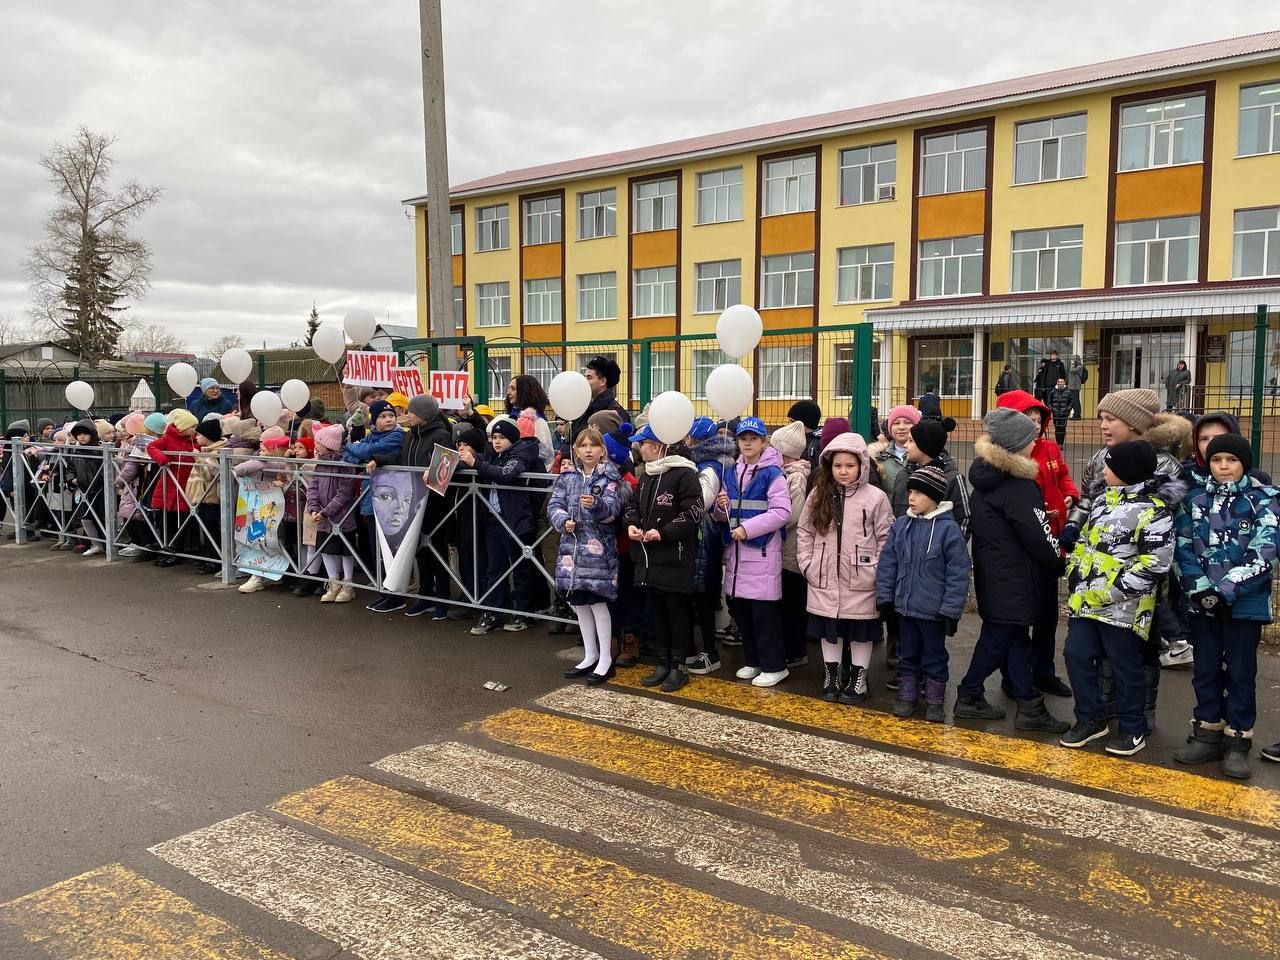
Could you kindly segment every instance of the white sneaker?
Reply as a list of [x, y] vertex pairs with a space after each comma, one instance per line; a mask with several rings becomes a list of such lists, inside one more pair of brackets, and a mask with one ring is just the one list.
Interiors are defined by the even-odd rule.
[[743, 666], [735, 674], [736, 678], [742, 680], [753, 680], [761, 674], [760, 669], [755, 667]]
[[82, 554], [82, 557], [90, 557], [100, 555], [105, 553], [104, 549], [101, 545], [93, 544]]
[[134, 559], [144, 555], [144, 551], [138, 546], [131, 544], [121, 549], [118, 554], [119, 557], [127, 559]]
[[686, 668], [688, 673], [698, 675], [704, 675], [709, 674], [721, 668], [721, 662], [718, 660], [712, 661], [706, 652], [686, 658]]
[[245, 594], [251, 594], [265, 589], [267, 584], [264, 578], [254, 575], [247, 581], [238, 587], [238, 592]]
[[334, 602], [340, 591], [342, 585], [337, 581], [327, 581], [325, 592], [321, 598], [321, 603], [330, 603]]
[[1175, 643], [1166, 651], [1160, 655], [1159, 660], [1162, 668], [1179, 668], [1193, 665], [1194, 659], [1194, 651], [1190, 644], [1184, 641]]
[[753, 686], [762, 687], [770, 687], [775, 685], [788, 677], [790, 672], [786, 669], [775, 672], [761, 672], [751, 681]]

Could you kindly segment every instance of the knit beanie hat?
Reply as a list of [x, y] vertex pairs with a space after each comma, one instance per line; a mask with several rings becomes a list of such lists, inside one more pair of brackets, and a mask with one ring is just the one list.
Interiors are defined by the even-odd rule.
[[802, 457], [807, 444], [806, 425], [804, 421], [798, 419], [794, 420], [773, 432], [770, 443], [783, 457], [797, 459]]
[[620, 430], [622, 423], [622, 416], [616, 411], [611, 409], [596, 412], [588, 418], [587, 425], [598, 430], [604, 435]]
[[1211, 439], [1206, 449], [1206, 461], [1211, 461], [1213, 456], [1218, 453], [1229, 454], [1236, 457], [1241, 463], [1247, 475], [1253, 468], [1252, 450], [1250, 444], [1244, 437], [1237, 434], [1221, 434]]
[[486, 434], [492, 435], [495, 424], [505, 421], [511, 423], [514, 427], [514, 419], [506, 414], [500, 414], [493, 418], [487, 425], [485, 429]]
[[214, 412], [210, 412], [201, 417], [202, 421], [216, 420], [220, 421], [224, 419], [224, 414]]
[[631, 453], [631, 436], [633, 429], [631, 423], [623, 423], [617, 431], [604, 435], [606, 451], [611, 461], [617, 465], [621, 466], [629, 461]]
[[949, 432], [955, 428], [955, 421], [949, 417], [942, 421], [930, 419], [922, 420], [911, 427], [910, 434], [918, 448], [931, 459], [936, 459], [945, 448]]
[[1156, 453], [1148, 442], [1140, 440], [1120, 442], [1107, 449], [1103, 462], [1126, 486], [1149, 480], [1155, 475], [1157, 463]]
[[1040, 433], [1039, 427], [1031, 419], [1021, 412], [1007, 408], [996, 408], [988, 413], [984, 419], [984, 426], [992, 442], [1006, 451], [1017, 453], [1038, 438]]
[[916, 407], [906, 404], [893, 407], [890, 411], [887, 420], [890, 427], [900, 418], [904, 418], [910, 421], [912, 425], [918, 424], [921, 420], [921, 413]]
[[211, 388], [220, 386], [217, 380], [211, 377], [203, 378], [199, 383], [199, 390], [203, 393]]
[[490, 426], [490, 434], [499, 434], [513, 444], [519, 440], [521, 435], [519, 429], [514, 421], [508, 417], [495, 419]]
[[198, 422], [195, 416], [187, 410], [180, 409], [174, 411], [171, 415], [173, 425], [180, 431], [184, 432], [197, 426]]
[[104, 443], [108, 442], [108, 438], [114, 438], [115, 428], [109, 421], [102, 419], [94, 421], [99, 441]]
[[936, 503], [941, 503], [946, 497], [949, 484], [945, 471], [938, 467], [931, 465], [924, 465], [917, 468], [909, 474], [906, 484], [908, 491], [916, 490], [926, 495]]
[[802, 423], [807, 431], [817, 430], [821, 420], [821, 410], [817, 403], [811, 400], [801, 400], [793, 404], [786, 415], [790, 420]]
[[54, 421], [49, 418], [38, 418], [36, 426], [36, 434], [40, 435], [46, 427], [51, 427], [55, 426]]
[[321, 446], [330, 451], [337, 452], [342, 448], [343, 438], [343, 429], [340, 425], [334, 424], [320, 429], [314, 432], [314, 441], [317, 446]]
[[385, 400], [393, 407], [408, 409], [410, 401], [404, 394], [397, 392], [392, 392]]
[[143, 423], [145, 429], [153, 435], [157, 436], [164, 432], [168, 422], [164, 414], [158, 412], [154, 412], [145, 416]]
[[265, 431], [260, 443], [261, 449], [272, 451], [278, 451], [286, 449], [290, 446], [290, 437], [286, 434], [282, 433], [268, 437], [270, 431]]
[[297, 441], [305, 450], [308, 457], [314, 457], [315, 445], [315, 441], [313, 437], [299, 437]]
[[216, 442], [222, 439], [221, 421], [217, 420], [210, 420], [206, 419], [199, 424], [196, 429], [197, 434], [205, 438], [211, 442]]
[[1107, 393], [1097, 405], [1098, 413], [1108, 413], [1126, 423], [1139, 434], [1146, 433], [1154, 424], [1156, 415], [1160, 414], [1161, 406], [1157, 393], [1148, 389], [1126, 389]]
[[439, 402], [435, 397], [428, 394], [421, 394], [415, 396], [407, 401], [407, 411], [425, 421], [433, 420], [439, 415], [440, 409]]
[[456, 443], [466, 444], [475, 452], [483, 452], [486, 446], [487, 440], [483, 432], [473, 427], [468, 427], [459, 432], [456, 438]]
[[823, 425], [820, 437], [820, 449], [824, 450], [834, 438], [842, 434], [851, 432], [851, 426], [847, 418], [828, 418]]
[[536, 437], [536, 425], [537, 415], [533, 408], [527, 408], [520, 413], [517, 422], [517, 428], [520, 437], [525, 438]]
[[377, 400], [369, 405], [369, 422], [371, 426], [376, 423], [378, 417], [385, 411], [392, 411], [391, 405], [385, 400]]
[[242, 440], [254, 443], [258, 443], [263, 433], [260, 426], [256, 420], [252, 418], [247, 418], [239, 421], [233, 434]]

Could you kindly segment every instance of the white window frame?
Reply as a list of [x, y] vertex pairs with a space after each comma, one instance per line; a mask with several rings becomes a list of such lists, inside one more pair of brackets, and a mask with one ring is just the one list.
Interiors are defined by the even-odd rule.
[[[1122, 222], [1116, 224], [1114, 283], [1115, 287], [1171, 284], [1194, 282], [1198, 279], [1200, 224], [1198, 215]], [[1168, 279], [1169, 252], [1171, 244], [1187, 240], [1187, 260], [1191, 273], [1189, 277]], [[1137, 245], [1143, 247], [1143, 279], [1120, 281], [1121, 265], [1130, 263], [1128, 256]], [[1129, 228], [1146, 224], [1154, 224], [1155, 237], [1136, 239], [1121, 239], [1122, 234]], [[1195, 222], [1195, 233], [1175, 233], [1184, 222]], [[1159, 279], [1152, 279], [1153, 267], [1159, 269]]]
[[[909, 386], [917, 397], [924, 392], [924, 384], [921, 379], [921, 373], [925, 363], [937, 362], [938, 372], [937, 390], [940, 399], [971, 399], [973, 391], [974, 358], [972, 337], [924, 338], [916, 342], [914, 368], [911, 372], [913, 383]], [[950, 368], [951, 380], [956, 389], [946, 393], [947, 381], [947, 368]], [[933, 356], [922, 356], [922, 350], [937, 354]]]
[[[1280, 206], [1235, 211], [1233, 221], [1233, 279], [1280, 277]], [[1262, 245], [1262, 273], [1248, 273], [1243, 270], [1245, 245], [1251, 238], [1259, 238]], [[1242, 221], [1251, 215], [1260, 218], [1269, 213], [1272, 224], [1264, 226], [1242, 226]], [[1275, 272], [1268, 272], [1267, 265], [1273, 257], [1276, 261]]]
[[[893, 297], [894, 243], [856, 246], [838, 249], [836, 260], [837, 281], [836, 288], [836, 304], [847, 304], [891, 301]], [[887, 285], [888, 291], [886, 296], [876, 297], [875, 292], [880, 285]], [[842, 296], [842, 292], [851, 282], [854, 296]]]
[[[1087, 157], [1087, 114], [1082, 112], [1017, 123], [1015, 127], [1014, 162], [1014, 184], [1019, 185], [1082, 178], [1086, 175]], [[1070, 149], [1072, 158], [1079, 152], [1079, 172], [1063, 173], [1063, 160]], [[1034, 166], [1036, 176], [1023, 178], [1019, 174], [1023, 163], [1027, 168]], [[1081, 130], [1071, 129], [1079, 121], [1085, 121]], [[1046, 175], [1046, 170], [1051, 167], [1052, 175]], [[1041, 129], [1048, 123], [1048, 130]]]
[[558, 195], [530, 199], [523, 201], [524, 229], [523, 246], [531, 246], [562, 242], [563, 232], [562, 228], [563, 208], [562, 200]]
[[654, 232], [676, 228], [678, 224], [678, 186], [676, 177], [656, 179], [633, 184], [632, 201], [632, 233]]
[[[560, 371], [560, 364], [556, 357], [547, 355], [535, 350], [524, 355], [522, 359], [522, 373], [534, 377], [545, 390], [549, 387], [551, 381]], [[505, 395], [505, 386], [502, 391], [502, 395]]]
[[464, 212], [461, 210], [451, 210], [450, 215], [451, 239], [451, 254], [455, 256], [463, 254], [463, 220]]
[[741, 289], [742, 271], [740, 259], [701, 262], [695, 265], [695, 313], [700, 314], [719, 313], [731, 306], [741, 302]]
[[[661, 393], [677, 389], [676, 378], [676, 352], [674, 348], [667, 348], [661, 349], [655, 348], [650, 351], [650, 388], [651, 396], [656, 396]], [[638, 363], [638, 351], [635, 357]]]
[[759, 400], [793, 400], [813, 398], [812, 366], [813, 358], [813, 344], [788, 346], [764, 346], [759, 348], [759, 383], [757, 396]]
[[[1083, 233], [1083, 225], [1013, 231], [1011, 238], [1010, 291], [1015, 292], [1027, 292], [1051, 290], [1081, 289]], [[1034, 268], [1035, 283], [1032, 287], [1019, 286], [1019, 264], [1030, 261]], [[1069, 263], [1072, 257], [1075, 261], [1076, 284], [1061, 285], [1063, 262]], [[1019, 247], [1020, 237], [1022, 242], [1039, 241], [1038, 245]], [[1052, 283], [1045, 284], [1046, 274], [1052, 275]]]
[[815, 257], [814, 253], [796, 253], [762, 257], [761, 270], [761, 309], [773, 309], [814, 306], [814, 279]]
[[476, 252], [487, 252], [508, 249], [510, 244], [509, 204], [503, 203], [476, 208]]
[[676, 268], [672, 267], [636, 268], [633, 273], [632, 317], [676, 316]]
[[[990, 147], [986, 126], [945, 133], [923, 136], [920, 145], [920, 195], [924, 196], [980, 190], [987, 188], [987, 151]], [[942, 173], [941, 189], [929, 188], [929, 172], [938, 170], [940, 165]], [[981, 144], [970, 141], [975, 136], [981, 136]]]
[[617, 275], [614, 271], [588, 274], [577, 275], [578, 305], [578, 321], [583, 322], [617, 319]]
[[[985, 252], [984, 238], [981, 234], [971, 236], [920, 241], [917, 253], [917, 299], [933, 299], [981, 295]], [[926, 265], [940, 260], [941, 278], [941, 291], [936, 293], [926, 292]], [[975, 259], [977, 266], [976, 277], [977, 289], [964, 289], [966, 267], [970, 268], [970, 277]], [[959, 253], [954, 252], [956, 243], [964, 243], [966, 249]], [[977, 251], [967, 249], [971, 244], [967, 241], [977, 241]], [[949, 282], [949, 277], [954, 277], [954, 285]], [[948, 286], [955, 286], [949, 293]]]
[[476, 284], [477, 310], [476, 308], [477, 327], [500, 327], [510, 325], [510, 285], [508, 280]]
[[838, 161], [839, 183], [839, 205], [844, 206], [893, 201], [896, 197], [896, 141], [843, 149], [839, 153]]
[[711, 372], [718, 366], [729, 363], [736, 362], [716, 346], [715, 348], [696, 348], [691, 351], [692, 383], [691, 399], [706, 400], [706, 382]]
[[524, 300], [522, 318], [522, 323], [526, 325], [543, 325], [560, 323], [562, 316], [562, 285], [561, 278], [550, 278], [530, 279], [524, 281]]
[[766, 161], [761, 185], [762, 197], [762, 216], [775, 216], [801, 212], [810, 212], [816, 209], [816, 181], [817, 159], [816, 153], [808, 153]]
[[578, 240], [588, 240], [616, 236], [616, 187], [578, 193]]
[[696, 177], [696, 221], [698, 225], [739, 221], [743, 219], [743, 168], [739, 166], [700, 173]]
[[463, 286], [459, 285], [453, 285], [453, 313], [455, 329], [460, 330], [465, 329], [465, 291]]
[[[1240, 89], [1240, 100], [1237, 148], [1237, 157], [1258, 156], [1280, 152], [1280, 79], [1268, 82], [1244, 85]], [[1268, 133], [1266, 148], [1248, 152], [1244, 148], [1244, 134], [1247, 120], [1254, 120], [1255, 128], [1259, 119], [1265, 119]], [[1271, 98], [1255, 105], [1245, 106], [1246, 93], [1258, 91]]]
[[[1158, 98], [1154, 100], [1123, 104], [1120, 109], [1117, 172], [1123, 172], [1202, 163], [1204, 154], [1204, 130], [1206, 94], [1202, 92], [1185, 96]], [[1188, 134], [1188, 121], [1199, 121], [1191, 124], [1191, 129], [1197, 131], [1199, 150], [1195, 159], [1174, 159], [1174, 147], [1180, 135], [1184, 141]], [[1145, 137], [1143, 161], [1136, 165], [1126, 165], [1126, 143], [1140, 134]], [[1176, 111], [1183, 106], [1193, 110], [1192, 102], [1199, 100], [1199, 113], [1187, 112], [1179, 116], [1167, 117], [1168, 113]], [[1142, 110], [1141, 119], [1136, 119], [1138, 110]]]
[[490, 397], [500, 397], [505, 398], [507, 389], [513, 375], [512, 370], [512, 359], [511, 355], [489, 353], [486, 358]]

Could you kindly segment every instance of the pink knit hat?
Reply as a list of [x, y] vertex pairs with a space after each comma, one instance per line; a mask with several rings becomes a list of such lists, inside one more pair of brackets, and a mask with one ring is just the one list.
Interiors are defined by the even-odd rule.
[[120, 425], [127, 436], [134, 437], [138, 436], [142, 431], [145, 415], [140, 412], [132, 412], [121, 420]]
[[314, 431], [313, 437], [317, 446], [322, 446], [331, 451], [337, 452], [342, 448], [343, 430], [342, 425], [334, 424]]
[[911, 405], [904, 404], [893, 407], [889, 412], [887, 422], [891, 428], [895, 421], [901, 418], [908, 419], [913, 426], [917, 424], [921, 421], [921, 413], [917, 408]]
[[536, 436], [536, 420], [537, 416], [536, 411], [532, 408], [526, 408], [520, 414], [517, 420], [517, 427], [521, 438], [530, 438]]

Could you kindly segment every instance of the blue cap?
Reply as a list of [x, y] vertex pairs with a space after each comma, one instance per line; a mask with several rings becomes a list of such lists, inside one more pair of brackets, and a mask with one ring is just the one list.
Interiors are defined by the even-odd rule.
[[717, 427], [716, 423], [711, 417], [701, 416], [694, 419], [689, 431], [689, 436], [696, 441], [701, 441], [715, 436], [717, 432]]
[[639, 443], [647, 441], [661, 444], [662, 442], [653, 431], [650, 425], [647, 424], [632, 435], [632, 443]]
[[620, 466], [630, 460], [633, 426], [629, 423], [623, 423], [617, 431], [604, 435], [605, 448], [611, 461]]
[[735, 437], [740, 436], [745, 433], [754, 433], [763, 438], [767, 436], [767, 430], [763, 422], [760, 418], [752, 416], [740, 418], [735, 433]]

